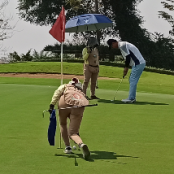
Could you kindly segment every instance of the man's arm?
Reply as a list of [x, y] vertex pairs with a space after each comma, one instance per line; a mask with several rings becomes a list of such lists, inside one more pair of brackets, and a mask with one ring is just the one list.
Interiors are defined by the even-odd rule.
[[82, 52], [82, 53], [83, 58], [86, 62], [89, 56], [88, 49], [86, 48], [84, 48]]
[[54, 94], [50, 103], [48, 111], [50, 112], [50, 115], [54, 109], [55, 104], [58, 102], [64, 91], [66, 87], [65, 85], [61, 85], [57, 90], [55, 90]]
[[129, 66], [131, 58], [130, 54], [126, 56], [125, 65], [125, 67], [123, 73], [123, 78], [127, 75], [129, 68]]
[[54, 105], [58, 102], [64, 91], [66, 86], [65, 85], [61, 85], [57, 90], [55, 90], [54, 94], [50, 103], [50, 104]]

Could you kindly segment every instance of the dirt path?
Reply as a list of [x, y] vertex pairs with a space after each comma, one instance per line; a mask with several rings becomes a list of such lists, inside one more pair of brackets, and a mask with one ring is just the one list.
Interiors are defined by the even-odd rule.
[[[0, 73], [0, 77], [20, 77], [35, 78], [55, 78], [60, 79], [61, 77], [61, 75], [59, 74], [49, 74], [39, 73], [35, 74], [25, 73]], [[78, 75], [63, 75], [63, 78], [66, 79], [70, 79], [74, 77], [76, 77], [80, 79], [81, 80], [85, 79], [84, 78], [84, 76]], [[112, 78], [104, 77], [100, 77], [97, 79], [110, 80], [117, 80], [120, 78]]]

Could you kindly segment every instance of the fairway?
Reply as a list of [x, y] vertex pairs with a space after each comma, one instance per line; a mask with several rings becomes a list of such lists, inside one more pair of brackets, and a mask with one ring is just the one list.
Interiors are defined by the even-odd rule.
[[[91, 161], [84, 161], [80, 151], [74, 150], [75, 154], [67, 155], [63, 154], [63, 149], [59, 149], [59, 128], [57, 128], [56, 143], [55, 147], [49, 146], [47, 139], [47, 130], [49, 122], [49, 115], [45, 113], [45, 118], [42, 117], [42, 111], [47, 109], [53, 93], [57, 87], [54, 83], [51, 87], [48, 85], [51, 80], [45, 80], [45, 84], [23, 84], [19, 84], [19, 77], [15, 85], [15, 79], [12, 84], [0, 84], [1, 98], [1, 103], [0, 108], [1, 112], [0, 127], [0, 140], [1, 144], [0, 149], [0, 173], [5, 174], [10, 174], [14, 173], [19, 174], [65, 174], [69, 173], [74, 174], [85, 174], [89, 173], [93, 174], [117, 173], [122, 174], [169, 174], [173, 173], [174, 155], [174, 139], [173, 135], [174, 131], [174, 119], [173, 115], [174, 95], [156, 93], [138, 92], [136, 104], [124, 104], [119, 101], [127, 97], [128, 93], [124, 84], [120, 89], [117, 94], [115, 103], [111, 102], [115, 94], [115, 90], [105, 89], [97, 89], [97, 95], [102, 99], [90, 101], [90, 103], [98, 102], [98, 107], [86, 108], [81, 128], [80, 133], [84, 141], [89, 147], [91, 151]], [[62, 148], [64, 146], [62, 141]], [[102, 81], [99, 83], [102, 85]]]

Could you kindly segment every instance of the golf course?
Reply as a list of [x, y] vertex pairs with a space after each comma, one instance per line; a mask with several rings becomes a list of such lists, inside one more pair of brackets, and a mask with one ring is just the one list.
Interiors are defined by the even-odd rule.
[[[174, 103], [174, 76], [144, 71], [138, 83], [136, 103], [130, 104], [125, 104], [120, 101], [128, 97], [129, 85], [129, 79], [130, 69], [128, 74], [123, 80], [117, 93], [116, 92], [123, 73], [123, 68], [119, 67], [114, 67], [101, 65], [100, 70], [99, 77], [106, 77], [98, 79], [98, 89], [96, 89], [96, 95], [101, 99], [95, 100], [90, 100], [90, 104], [98, 103], [98, 107], [86, 107], [80, 130], [80, 135], [89, 148], [91, 153], [91, 157], [89, 161], [85, 161], [80, 150], [73, 150], [73, 154], [64, 154], [64, 144], [62, 140], [60, 149], [60, 138], [59, 123], [57, 119], [56, 146], [50, 146], [47, 139], [47, 134], [49, 122], [49, 112], [45, 113], [44, 119], [42, 115], [43, 110], [47, 110], [54, 92], [61, 83], [61, 79], [51, 78], [8, 77], [0, 76], [0, 112], [0, 174], [99, 174], [170, 174], [174, 173], [173, 167], [174, 163], [174, 115], [173, 111]], [[5, 73], [44, 73], [51, 74], [60, 73], [61, 66], [60, 62], [28, 62], [24, 63], [20, 63], [0, 64], [0, 74]], [[70, 74], [76, 76], [83, 75], [83, 64], [79, 63], [71, 63], [63, 62], [63, 74]], [[62, 82], [67, 83], [70, 79], [66, 78]], [[58, 113], [56, 109], [56, 114], [58, 119]], [[111, 101], [115, 97], [116, 101]], [[88, 87], [88, 96], [90, 96], [89, 91]], [[72, 147], [75, 144], [71, 142]]]

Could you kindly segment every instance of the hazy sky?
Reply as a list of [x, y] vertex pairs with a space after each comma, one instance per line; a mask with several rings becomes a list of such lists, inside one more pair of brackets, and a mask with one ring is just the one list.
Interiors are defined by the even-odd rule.
[[[17, 13], [19, 12], [16, 10], [17, 4], [17, 0], [10, 0], [5, 12], [7, 15], [13, 15], [14, 17], [13, 23], [17, 22], [18, 21], [17, 25], [15, 29], [16, 30], [12, 38], [2, 41], [0, 41], [0, 44], [3, 44], [7, 48], [8, 48], [9, 52], [17, 51], [19, 54], [24, 53], [25, 53], [30, 49], [34, 49], [38, 51], [41, 51], [44, 47], [45, 46], [49, 44], [53, 44], [57, 42], [49, 33], [51, 26], [37, 26], [21, 20], [19, 20]], [[158, 11], [163, 9], [161, 2], [161, 0], [144, 0], [143, 2], [139, 4], [138, 9], [140, 10], [140, 14], [143, 16], [145, 21], [144, 26], [146, 28], [151, 32], [155, 32], [156, 31], [165, 34], [165, 36], [168, 36], [168, 32], [170, 28], [170, 25], [162, 19], [158, 19]], [[66, 39], [68, 39], [70, 34], [66, 34]]]

